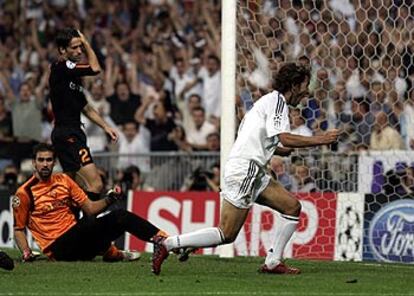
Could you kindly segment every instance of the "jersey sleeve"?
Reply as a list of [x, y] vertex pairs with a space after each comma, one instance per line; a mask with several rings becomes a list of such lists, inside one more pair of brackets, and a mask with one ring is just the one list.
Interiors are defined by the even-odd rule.
[[65, 179], [67, 183], [72, 201], [78, 206], [81, 207], [86, 202], [87, 198], [88, 198], [86, 194], [77, 183], [67, 176], [65, 176]]
[[30, 199], [26, 192], [20, 188], [13, 197], [12, 195], [12, 205], [13, 211], [14, 225], [14, 229], [17, 230], [24, 230], [28, 223], [29, 218], [30, 204]]
[[70, 77], [93, 76], [96, 75], [100, 72], [97, 72], [93, 71], [90, 65], [88, 64], [75, 63], [71, 61], [67, 60], [61, 64], [60, 70], [66, 75]]
[[268, 138], [276, 136], [281, 133], [290, 132], [289, 112], [287, 104], [279, 97], [274, 104], [269, 106], [268, 113], [266, 119], [266, 133]]

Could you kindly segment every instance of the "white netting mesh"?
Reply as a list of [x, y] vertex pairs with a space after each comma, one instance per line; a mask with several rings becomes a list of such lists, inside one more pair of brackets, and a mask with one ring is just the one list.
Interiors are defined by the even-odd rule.
[[[302, 110], [291, 110], [291, 125], [294, 132], [305, 135], [316, 134], [330, 128], [338, 128], [343, 131], [339, 144], [324, 150], [322, 156], [315, 150], [316, 156], [310, 156], [310, 152], [301, 152], [306, 156], [295, 158], [299, 165], [294, 167], [290, 173], [293, 180], [293, 189], [304, 191], [313, 186], [319, 190], [358, 191], [356, 157], [350, 156], [362, 150], [376, 151], [393, 150], [410, 150], [414, 148], [414, 94], [411, 90], [414, 70], [412, 61], [414, 56], [413, 30], [414, 26], [412, 1], [278, 1], [257, 1], [239, 0], [237, 7], [237, 90], [242, 102], [248, 106], [250, 98], [255, 100], [270, 89], [272, 75], [284, 61], [296, 61], [311, 65], [312, 77], [310, 85], [311, 96]], [[315, 183], [306, 186], [302, 181]], [[412, 178], [406, 178], [410, 186]]]
[[[271, 89], [271, 76], [283, 62], [292, 61], [307, 64], [311, 67], [310, 97], [302, 108], [290, 111], [292, 132], [304, 135], [314, 135], [331, 128], [339, 128], [342, 132], [339, 143], [331, 147], [300, 151], [288, 160], [276, 158], [271, 161], [271, 168], [276, 178], [291, 191], [307, 192], [311, 191], [356, 192], [365, 194], [365, 217], [360, 216], [364, 214], [364, 201], [360, 204], [355, 202], [356, 196], [344, 198], [341, 202], [337, 228], [342, 232], [337, 238], [342, 248], [337, 254], [338, 258], [361, 259], [361, 255], [355, 255], [362, 244], [361, 236], [354, 233], [362, 231], [362, 225], [365, 220], [364, 239], [368, 234], [368, 223], [378, 210], [394, 200], [407, 197], [414, 192], [414, 164], [412, 151], [414, 147], [414, 33], [414, 1], [369, 0], [363, 1], [342, 0], [310, 1], [293, 0], [263, 1], [239, 0], [237, 4], [237, 93], [240, 99], [238, 103], [247, 109], [262, 95]], [[364, 258], [371, 258], [373, 254], [366, 250], [364, 242]], [[403, 258], [399, 252], [388, 255]], [[321, 231], [330, 231], [328, 226]], [[382, 233], [384, 225], [380, 225]]]

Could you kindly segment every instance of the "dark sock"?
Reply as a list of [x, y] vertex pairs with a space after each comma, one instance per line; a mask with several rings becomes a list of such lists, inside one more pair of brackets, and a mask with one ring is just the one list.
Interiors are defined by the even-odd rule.
[[99, 200], [101, 197], [101, 193], [97, 193], [88, 191], [85, 191], [85, 192], [90, 200], [95, 201]]

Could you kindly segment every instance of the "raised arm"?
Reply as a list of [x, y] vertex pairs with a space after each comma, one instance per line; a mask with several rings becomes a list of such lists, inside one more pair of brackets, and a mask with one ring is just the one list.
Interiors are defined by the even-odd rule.
[[50, 70], [48, 64], [44, 64], [46, 65], [42, 65], [43, 71], [40, 81], [39, 85], [36, 88], [35, 86], [34, 92], [36, 100], [39, 106], [42, 106], [44, 102], [45, 95], [44, 91], [48, 85], [48, 81], [50, 73]]
[[116, 65], [112, 56], [107, 56], [105, 60], [105, 68], [106, 66], [104, 78], [105, 80], [105, 96], [108, 97], [112, 96], [115, 92], [115, 84], [118, 78], [119, 71], [119, 67]]
[[11, 105], [15, 99], [15, 96], [11, 87], [9, 83], [8, 78], [5, 74], [0, 71], [0, 82], [3, 86], [5, 90], [5, 95], [6, 101], [8, 105]]
[[101, 70], [98, 59], [97, 59], [96, 55], [91, 46], [83, 34], [79, 31], [78, 32], [79, 34], [82, 42], [85, 49], [86, 57], [87, 55], [88, 62], [91, 68], [94, 72], [99, 73]]
[[152, 97], [146, 96], [143, 99], [141, 104], [137, 110], [134, 116], [135, 120], [140, 123], [140, 124], [145, 125], [146, 122], [145, 113], [148, 108], [152, 102]]
[[46, 59], [47, 51], [42, 46], [39, 40], [38, 35], [37, 29], [38, 25], [36, 19], [33, 19], [30, 24], [31, 32], [31, 38], [33, 45], [35, 49], [42, 59]]
[[131, 93], [136, 95], [141, 93], [140, 90], [140, 86], [137, 75], [137, 67], [139, 60], [138, 61], [138, 56], [136, 53], [131, 55], [130, 60], [129, 66], [127, 66], [128, 71], [127, 76], [129, 84], [131, 87]]

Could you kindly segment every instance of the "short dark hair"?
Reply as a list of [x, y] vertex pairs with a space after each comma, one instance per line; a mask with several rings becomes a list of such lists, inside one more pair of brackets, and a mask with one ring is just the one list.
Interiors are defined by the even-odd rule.
[[37, 155], [37, 153], [42, 152], [47, 152], [49, 151], [53, 153], [53, 157], [55, 160], [56, 155], [54, 147], [52, 145], [45, 143], [39, 143], [33, 147], [32, 154], [32, 159], [35, 160]]
[[308, 64], [310, 64], [310, 59], [305, 55], [303, 55], [299, 57], [298, 60], [302, 60], [306, 62]]
[[208, 138], [206, 139], [213, 137], [217, 137], [220, 141], [220, 134], [217, 132], [212, 132], [208, 134], [206, 138]]
[[138, 166], [132, 165], [128, 167], [127, 167], [124, 172], [124, 174], [129, 175], [131, 175], [131, 177], [133, 173], [138, 174], [136, 175], [141, 176], [141, 171]]
[[139, 130], [140, 124], [136, 121], [132, 120], [128, 120], [126, 121], [122, 124], [123, 128], [128, 124], [133, 124], [137, 130], [138, 128]]
[[213, 54], [209, 54], [208, 57], [208, 59], [216, 60], [214, 61], [218, 64], [220, 64], [220, 60], [217, 55]]
[[202, 99], [201, 96], [195, 93], [192, 93], [189, 97], [189, 98], [194, 97], [196, 97], [199, 103], [201, 103]]
[[128, 89], [129, 92], [130, 90], [130, 86], [128, 82], [124, 80], [120, 80], [116, 81], [116, 82], [114, 87], [116, 91], [117, 89], [120, 85], [126, 85]]
[[285, 61], [285, 57], [283, 53], [284, 52], [279, 51], [275, 51], [273, 52], [273, 56], [276, 60], [276, 58], [279, 58], [283, 61]]
[[201, 111], [204, 115], [205, 113], [205, 109], [202, 107], [201, 106], [197, 107], [193, 108], [193, 109], [191, 113], [193, 113], [195, 111]]
[[366, 113], [368, 113], [370, 110], [370, 100], [368, 98], [364, 97], [354, 97], [352, 100], [357, 104], [363, 108]]
[[294, 86], [299, 85], [304, 82], [306, 78], [310, 79], [310, 70], [308, 67], [294, 63], [285, 63], [281, 67], [274, 77], [272, 87], [283, 94], [291, 90]]
[[183, 58], [181, 57], [177, 57], [179, 58], [175, 58], [174, 63], [175, 64], [180, 63], [178, 62], [183, 62], [184, 63], [185, 62]]
[[78, 32], [75, 28], [71, 27], [68, 27], [63, 29], [58, 32], [56, 38], [55, 37], [55, 42], [58, 48], [64, 48], [68, 47], [72, 39], [75, 38], [80, 37], [79, 33]]

